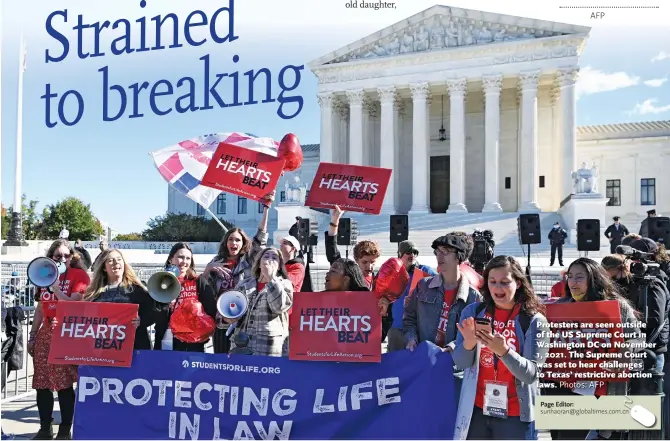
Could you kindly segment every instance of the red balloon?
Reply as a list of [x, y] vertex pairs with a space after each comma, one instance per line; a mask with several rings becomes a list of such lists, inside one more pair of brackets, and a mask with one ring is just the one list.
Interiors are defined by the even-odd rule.
[[378, 298], [385, 297], [392, 302], [398, 299], [405, 290], [409, 282], [409, 275], [402, 262], [399, 258], [391, 258], [382, 264], [375, 280], [374, 292]]
[[295, 134], [289, 133], [283, 137], [279, 145], [277, 156], [285, 160], [283, 171], [293, 171], [299, 168], [303, 161], [303, 152], [297, 136]]
[[470, 266], [466, 264], [461, 264], [460, 269], [464, 274], [467, 278], [471, 286], [479, 290], [483, 287], [484, 283], [484, 278], [478, 273]]

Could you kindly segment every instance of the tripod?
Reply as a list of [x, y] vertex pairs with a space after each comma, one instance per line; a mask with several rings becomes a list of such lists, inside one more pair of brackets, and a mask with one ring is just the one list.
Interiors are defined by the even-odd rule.
[[526, 275], [530, 283], [532, 284], [531, 275], [531, 248], [530, 244], [527, 244], [527, 258]]

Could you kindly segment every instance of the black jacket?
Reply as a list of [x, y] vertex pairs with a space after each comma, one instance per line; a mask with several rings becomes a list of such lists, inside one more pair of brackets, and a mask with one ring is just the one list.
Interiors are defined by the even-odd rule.
[[647, 325], [643, 330], [646, 335], [646, 343], [653, 343], [653, 347], [649, 348], [658, 354], [667, 352], [670, 328], [670, 295], [664, 282], [661, 278], [657, 278], [648, 283], [646, 290], [646, 305], [645, 302], [645, 285], [633, 278], [628, 283], [624, 282], [618, 282], [623, 289], [625, 297], [629, 299], [635, 308], [640, 314], [640, 320]]
[[557, 228], [559, 229], [552, 228], [548, 235], [548, 238], [551, 244], [559, 245], [563, 245], [567, 236], [567, 232], [562, 228]]
[[86, 266], [86, 269], [88, 270], [90, 269], [92, 264], [92, 260], [88, 251], [84, 248], [78, 247], [74, 247], [75, 251], [79, 253], [82, 257]]
[[[209, 278], [198, 277], [196, 283], [198, 295], [198, 301], [202, 304], [204, 312], [216, 320], [217, 306], [215, 290]], [[162, 350], [162, 340], [169, 325], [170, 317], [169, 304], [164, 304], [156, 303], [158, 311], [155, 328], [155, 339], [153, 347], [154, 350]], [[173, 350], [180, 351], [200, 351], [205, 345], [201, 343], [188, 343], [182, 342], [174, 338], [174, 343]]]
[[292, 225], [289, 230], [289, 235], [295, 237], [297, 240], [298, 238], [298, 224], [296, 223]]
[[605, 230], [604, 234], [608, 239], [612, 237], [611, 245], [614, 246], [620, 245], [623, 237], [629, 234], [628, 230], [623, 224], [619, 224], [619, 228], [617, 229], [616, 225], [612, 224]]
[[[132, 303], [138, 305], [138, 314], [140, 318], [140, 325], [136, 330], [134, 346], [134, 350], [147, 350], [151, 349], [151, 343], [147, 329], [147, 327], [155, 324], [159, 314], [155, 302], [150, 296], [147, 290], [143, 287], [139, 285], [133, 285], [129, 289], [122, 293], [122, 295], [116, 297], [111, 302], [120, 303]], [[103, 297], [98, 297], [93, 301], [102, 302], [109, 302]]]
[[3, 321], [3, 326], [7, 339], [2, 344], [2, 362], [7, 364], [7, 375], [12, 371], [17, 371], [23, 368], [24, 349], [23, 332], [22, 327], [26, 318], [23, 310], [19, 305], [6, 309], [6, 315]]

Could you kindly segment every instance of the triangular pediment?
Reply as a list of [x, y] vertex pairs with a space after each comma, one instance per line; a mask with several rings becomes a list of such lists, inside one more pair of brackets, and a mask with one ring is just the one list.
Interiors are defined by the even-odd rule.
[[567, 24], [481, 11], [437, 5], [430, 8], [309, 63], [309, 67], [313, 69], [322, 66], [378, 58], [412, 54], [416, 53], [449, 50], [471, 46], [502, 44], [516, 41], [553, 38], [568, 35], [586, 36], [590, 31], [590, 27]]

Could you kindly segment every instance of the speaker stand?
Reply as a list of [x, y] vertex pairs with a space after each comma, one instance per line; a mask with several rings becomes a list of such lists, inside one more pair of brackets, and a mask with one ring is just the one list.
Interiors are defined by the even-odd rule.
[[530, 283], [532, 284], [531, 275], [531, 248], [530, 244], [527, 244], [527, 257], [526, 276], [527, 276]]
[[345, 258], [348, 259], [349, 257], [348, 258], [349, 254], [349, 248], [348, 244], [345, 248]]

